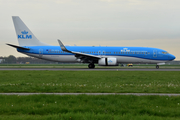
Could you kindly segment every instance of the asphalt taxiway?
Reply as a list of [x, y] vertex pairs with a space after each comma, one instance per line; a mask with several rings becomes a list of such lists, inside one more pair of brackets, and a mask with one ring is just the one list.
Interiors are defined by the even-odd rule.
[[97, 68], [93, 69], [83, 68], [0, 68], [1, 72], [3, 70], [10, 70], [10, 71], [14, 70], [19, 71], [17, 70], [22, 70], [37, 71], [47, 70], [52, 71], [180, 71], [180, 69], [171, 69], [167, 68], [169, 69], [164, 68], [160, 69], [157, 69], [153, 68], [155, 69], [149, 68], [136, 68], [138, 69], [134, 68], [126, 68], [128, 69], [124, 68], [126, 69], [122, 68], [119, 69], [115, 68]]

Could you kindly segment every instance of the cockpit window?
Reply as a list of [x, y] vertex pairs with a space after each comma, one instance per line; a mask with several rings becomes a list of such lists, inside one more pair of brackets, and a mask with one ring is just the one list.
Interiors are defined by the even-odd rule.
[[168, 52], [162, 52], [162, 54], [168, 54]]

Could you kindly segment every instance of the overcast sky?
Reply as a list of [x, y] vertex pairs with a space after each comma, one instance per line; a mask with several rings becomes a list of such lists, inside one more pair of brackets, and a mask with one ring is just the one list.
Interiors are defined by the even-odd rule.
[[39, 40], [45, 43], [53, 45], [58, 45], [57, 39], [60, 39], [66, 45], [89, 46], [93, 45], [98, 46], [132, 46], [153, 47], [162, 49], [166, 50], [172, 54], [176, 56], [176, 60], [180, 60], [180, 6], [180, 0], [0, 0], [0, 56], [6, 56], [13, 55], [18, 56], [26, 56], [18, 52], [14, 49], [4, 44], [9, 43], [13, 44], [18, 45], [17, 37], [16, 36], [14, 26], [12, 20], [12, 16], [19, 16]]

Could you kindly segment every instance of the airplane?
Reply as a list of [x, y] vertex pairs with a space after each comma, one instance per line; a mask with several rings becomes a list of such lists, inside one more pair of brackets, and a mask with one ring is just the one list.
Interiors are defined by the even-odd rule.
[[100, 66], [118, 66], [119, 64], [130, 63], [156, 64], [156, 68], [159, 69], [159, 65], [161, 65], [165, 64], [165, 62], [174, 60], [175, 56], [171, 54], [164, 50], [158, 48], [144, 47], [122, 47], [124, 46], [119, 47], [87, 46], [64, 46], [64, 44], [59, 40], [58, 39], [59, 46], [54, 46], [46, 44], [38, 40], [35, 36], [30, 30], [18, 16], [12, 16], [13, 21], [19, 45], [7, 44], [8, 45], [17, 49], [17, 51], [26, 55], [46, 60], [54, 61], [58, 62], [77, 63], [89, 63], [88, 68], [92, 69], [95, 68], [95, 64], [97, 64]]

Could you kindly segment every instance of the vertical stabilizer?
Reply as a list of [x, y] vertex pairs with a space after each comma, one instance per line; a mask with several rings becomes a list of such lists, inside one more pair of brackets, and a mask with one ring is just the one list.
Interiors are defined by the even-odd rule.
[[18, 41], [20, 46], [47, 46], [47, 44], [40, 42], [29, 29], [24, 23], [18, 16], [12, 16], [12, 17], [14, 24], [15, 28]]

